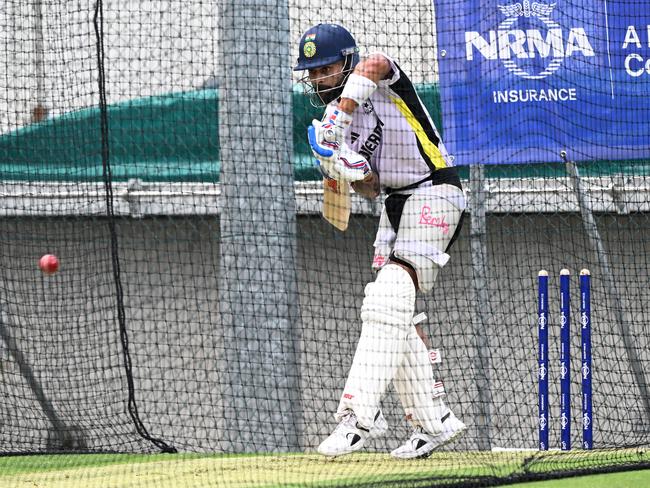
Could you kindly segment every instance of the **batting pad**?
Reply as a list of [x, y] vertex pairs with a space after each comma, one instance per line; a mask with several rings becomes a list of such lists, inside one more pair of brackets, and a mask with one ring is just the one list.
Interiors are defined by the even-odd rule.
[[445, 251], [460, 220], [462, 210], [457, 206], [455, 201], [434, 193], [438, 188], [432, 186], [428, 193], [423, 192], [413, 194], [405, 202], [393, 251], [397, 257], [411, 264], [417, 273], [420, 290], [426, 293], [432, 289], [439, 270], [448, 262], [449, 256]]
[[398, 265], [390, 264], [380, 270], [375, 281], [368, 284], [365, 289], [365, 296], [361, 310], [362, 328], [354, 358], [337, 412], [337, 419], [341, 419], [346, 410], [353, 410], [360, 424], [368, 429], [372, 428], [382, 395], [403, 361], [406, 348], [406, 341], [411, 325], [415, 301], [415, 287], [407, 271]]
[[406, 337], [406, 349], [403, 360], [397, 370], [394, 380], [394, 385], [404, 409], [407, 418], [414, 424], [420, 426], [429, 433], [436, 435], [442, 431], [441, 417], [443, 404], [439, 397], [434, 399], [434, 387], [431, 363], [428, 349], [413, 326]]

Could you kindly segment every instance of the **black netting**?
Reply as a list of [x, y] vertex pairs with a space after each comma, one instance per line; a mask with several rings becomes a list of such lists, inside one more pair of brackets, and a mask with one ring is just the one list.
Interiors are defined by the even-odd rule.
[[[649, 236], [648, 123], [648, 1], [613, 2], [621, 8], [603, 12], [601, 2], [558, 3], [550, 13], [539, 3], [513, 3], [506, 12], [493, 3], [432, 1], [324, 2], [74, 1], [5, 1], [0, 18], [0, 230], [0, 455], [64, 453], [73, 465], [74, 454], [186, 452], [210, 456], [194, 473], [204, 485], [247, 486], [426, 486], [504, 482], [647, 466], [650, 435]], [[322, 217], [323, 184], [307, 139], [307, 126], [325, 110], [311, 105], [294, 71], [301, 35], [317, 22], [340, 22], [355, 36], [362, 59], [377, 51], [396, 61], [386, 79], [401, 69], [400, 85], [381, 86], [371, 98], [383, 124], [353, 122], [350, 147], [364, 150], [383, 187], [411, 184], [441, 167], [455, 165], [467, 199], [463, 226], [429, 294], [418, 294], [413, 313], [425, 312], [424, 333], [443, 361], [427, 366], [433, 395], [434, 381], [444, 383], [444, 401], [468, 428], [463, 436], [435, 451], [429, 459], [401, 463], [386, 456], [413, 433], [395, 388], [389, 385], [379, 404], [390, 428], [384, 435], [367, 439], [363, 452], [327, 462], [315, 450], [338, 424], [334, 417], [364, 328], [381, 330], [395, 341], [416, 329], [387, 319], [362, 319], [360, 310], [381, 310], [392, 317], [399, 304], [391, 286], [373, 303], [364, 287], [374, 280], [375, 243], [386, 194], [368, 201], [352, 190], [348, 229], [340, 232]], [[581, 358], [578, 275], [582, 268], [591, 272], [593, 450], [582, 449]], [[559, 270], [571, 270], [571, 451], [561, 451]], [[537, 275], [541, 269], [549, 272], [549, 451], [539, 451]], [[377, 340], [361, 363], [369, 384], [378, 375], [397, 349]], [[423, 211], [415, 220], [449, 239], [449, 220]], [[56, 254], [60, 269], [50, 276], [37, 268], [41, 255]], [[420, 243], [405, 227], [412, 221], [400, 206], [401, 235]], [[599, 69], [609, 41], [612, 70]], [[576, 86], [576, 98], [552, 103], [541, 99], [566, 96]], [[179, 486], [193, 485], [191, 479], [173, 471]], [[420, 163], [407, 162], [412, 148], [422, 156]], [[485, 61], [466, 68], [470, 54]], [[523, 115], [525, 119], [515, 132], [511, 119]], [[450, 158], [438, 142], [449, 137]], [[407, 252], [400, 262], [420, 267]], [[616, 108], [601, 94], [611, 89]], [[479, 85], [493, 102], [476, 96]]]

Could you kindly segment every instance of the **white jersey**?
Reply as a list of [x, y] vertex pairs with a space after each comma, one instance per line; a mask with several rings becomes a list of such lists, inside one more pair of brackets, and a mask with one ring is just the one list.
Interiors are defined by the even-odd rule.
[[434, 171], [454, 166], [442, 142], [437, 129], [407, 76], [390, 57], [382, 53], [392, 66], [392, 78], [379, 81], [377, 89], [365, 103], [356, 109], [347, 142], [353, 150], [364, 156], [378, 175], [382, 186], [394, 189], [413, 184], [426, 178]]

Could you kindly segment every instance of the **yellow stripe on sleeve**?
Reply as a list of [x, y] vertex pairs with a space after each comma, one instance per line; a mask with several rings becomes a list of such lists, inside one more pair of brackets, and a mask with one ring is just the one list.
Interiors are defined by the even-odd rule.
[[391, 99], [405, 118], [415, 134], [426, 154], [437, 170], [447, 167], [447, 164], [438, 148], [427, 136], [421, 124], [402, 99], [395, 97], [391, 97]]

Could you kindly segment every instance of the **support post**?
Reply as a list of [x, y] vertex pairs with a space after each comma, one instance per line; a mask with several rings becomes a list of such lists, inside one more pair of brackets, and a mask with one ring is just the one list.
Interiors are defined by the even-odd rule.
[[477, 299], [474, 303], [473, 323], [474, 335], [476, 339], [476, 385], [479, 399], [476, 417], [478, 433], [478, 450], [491, 450], [491, 416], [492, 400], [489, 375], [490, 367], [490, 346], [489, 342], [490, 324], [490, 312], [487, 257], [486, 186], [484, 167], [481, 163], [470, 166], [470, 197], [469, 205], [471, 221], [470, 228], [470, 241], [474, 288], [477, 294]]
[[302, 409], [300, 401], [300, 369], [298, 353], [297, 326], [299, 320], [296, 266], [296, 216], [293, 165], [292, 95], [289, 12], [287, 0], [225, 0], [220, 5], [219, 29], [220, 55], [223, 62], [219, 84], [219, 128], [221, 171], [221, 183], [219, 301], [220, 323], [213, 324], [220, 329], [223, 341], [222, 376], [224, 451], [233, 452], [287, 451], [299, 450]]
[[51, 426], [48, 435], [46, 449], [50, 452], [78, 451], [86, 448], [83, 434], [79, 429], [68, 426], [59, 418], [51, 402], [46, 396], [41, 384], [36, 377], [26, 358], [23, 354], [16, 339], [12, 335], [10, 327], [7, 323], [8, 317], [0, 305], [0, 338], [5, 344], [10, 355], [17, 366], [22, 376], [32, 392], [37, 402]]
[[618, 328], [621, 335], [628, 360], [629, 366], [635, 379], [646, 416], [646, 420], [650, 423], [650, 392], [640, 358], [636, 350], [634, 336], [630, 328], [631, 321], [628, 314], [624, 309], [621, 296], [612, 273], [609, 257], [602, 241], [587, 192], [580, 177], [577, 165], [568, 159], [566, 151], [561, 151], [560, 156], [565, 161], [566, 170], [576, 195], [578, 202], [583, 225], [589, 242], [596, 255], [602, 271], [602, 280], [612, 307]]

